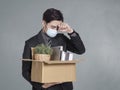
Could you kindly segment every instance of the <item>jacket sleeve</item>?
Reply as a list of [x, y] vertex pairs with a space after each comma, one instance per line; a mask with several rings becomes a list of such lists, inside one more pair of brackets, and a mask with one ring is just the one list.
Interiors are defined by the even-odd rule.
[[66, 45], [67, 43], [67, 50], [77, 54], [83, 54], [85, 51], [85, 47], [78, 33], [74, 31], [72, 32], [74, 33], [68, 34], [70, 37], [70, 39], [66, 38], [66, 43], [67, 41]]
[[[32, 62], [28, 61], [22, 61], [22, 76], [34, 87], [35, 87], [39, 88], [37, 87], [41, 88], [42, 83], [32, 82], [31, 79], [31, 66]], [[31, 59], [31, 49], [30, 45], [26, 42], [24, 48], [23, 54], [22, 58], [25, 59]]]

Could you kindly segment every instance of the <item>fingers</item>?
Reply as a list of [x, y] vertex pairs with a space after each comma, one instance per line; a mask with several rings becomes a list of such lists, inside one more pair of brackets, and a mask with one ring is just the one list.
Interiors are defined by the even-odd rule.
[[61, 23], [59, 26], [59, 30], [64, 31], [62, 30], [67, 30], [69, 26], [67, 23]]
[[54, 82], [52, 83], [46, 83], [43, 85], [42, 86], [43, 88], [47, 88], [57, 84], [61, 84], [61, 82]]
[[53, 85], [51, 84], [46, 84], [42, 85], [43, 88], [47, 88]]
[[67, 23], [61, 23], [61, 24], [57, 26], [59, 27], [58, 31], [70, 33], [74, 31], [73, 30]]

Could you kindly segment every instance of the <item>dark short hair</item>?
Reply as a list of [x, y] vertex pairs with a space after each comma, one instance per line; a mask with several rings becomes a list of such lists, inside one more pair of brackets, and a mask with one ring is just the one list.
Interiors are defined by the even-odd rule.
[[43, 14], [43, 20], [47, 22], [45, 23], [48, 23], [54, 20], [62, 21], [63, 23], [64, 20], [63, 15], [60, 10], [55, 9], [53, 8], [49, 8], [51, 9], [47, 9]]

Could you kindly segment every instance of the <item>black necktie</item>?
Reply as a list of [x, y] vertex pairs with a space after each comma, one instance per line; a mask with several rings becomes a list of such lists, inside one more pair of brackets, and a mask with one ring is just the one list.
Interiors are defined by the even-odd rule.
[[48, 42], [48, 46], [52, 47], [51, 46], [51, 39], [49, 39]]

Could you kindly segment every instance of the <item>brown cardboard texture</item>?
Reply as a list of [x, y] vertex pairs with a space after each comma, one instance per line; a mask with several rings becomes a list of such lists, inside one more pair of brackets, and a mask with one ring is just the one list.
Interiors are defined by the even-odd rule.
[[42, 61], [37, 61], [33, 60], [32, 63], [31, 78], [32, 81], [37, 82], [43, 83], [58, 82], [64, 82], [75, 81], [76, 79], [76, 61], [72, 60], [74, 61], [44, 61], [40, 62]]

